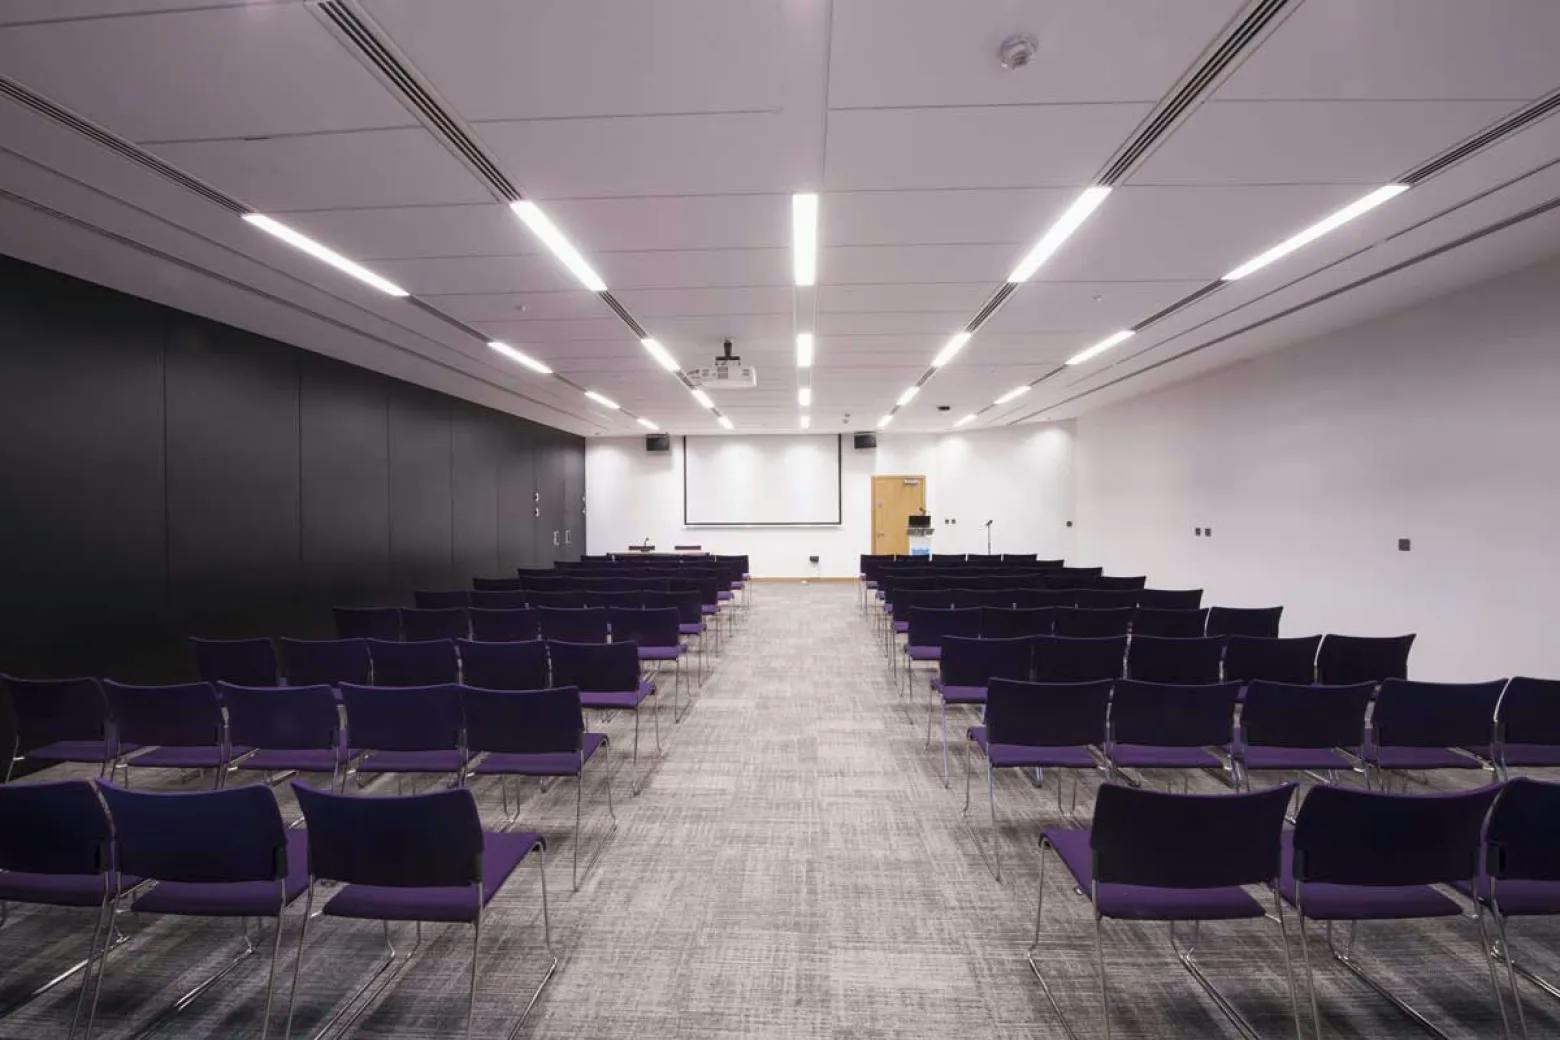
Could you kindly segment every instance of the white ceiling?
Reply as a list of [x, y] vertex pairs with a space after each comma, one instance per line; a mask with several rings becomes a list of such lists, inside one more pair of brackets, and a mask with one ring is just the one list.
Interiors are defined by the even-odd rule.
[[[1100, 171], [1246, 6], [1235, 0], [696, 0], [354, 0], [508, 179], [564, 228], [633, 317], [689, 367], [707, 363], [726, 337], [759, 372], [759, 389], [715, 395], [741, 431], [793, 430], [797, 417], [793, 338], [799, 313], [816, 306], [815, 429], [869, 428], [980, 308], [1044, 229]], [[627, 326], [544, 250], [485, 185], [298, 0], [0, 0], [0, 72], [255, 209], [271, 213], [397, 282], [438, 310], [545, 360], [562, 375], [678, 432], [714, 432], [714, 420], [646, 356]], [[1282, 21], [1140, 162], [1096, 214], [895, 420], [894, 430], [939, 430], [1013, 386], [1046, 376], [1076, 351], [1173, 303], [1275, 242], [1560, 87], [1560, 5], [1550, 0], [1292, 0]], [[381, 296], [258, 234], [227, 211], [8, 101], [0, 107], [0, 249], [581, 433], [635, 433], [632, 419], [595, 407], [567, 383], [524, 371], [410, 303]], [[1327, 239], [1178, 313], [1112, 353], [1047, 379], [1018, 403], [983, 414], [981, 423], [1062, 417], [1314, 332], [1319, 323], [1407, 302], [1536, 258], [1545, 238], [1514, 229], [1393, 276], [1390, 286], [1331, 301], [1123, 383], [1122, 376], [1560, 194], [1560, 120], [1548, 119], [1458, 165]], [[821, 193], [818, 290], [800, 295], [791, 283], [790, 195]], [[1036, 61], [1016, 72], [998, 66], [997, 45], [1017, 31], [1037, 37]]]

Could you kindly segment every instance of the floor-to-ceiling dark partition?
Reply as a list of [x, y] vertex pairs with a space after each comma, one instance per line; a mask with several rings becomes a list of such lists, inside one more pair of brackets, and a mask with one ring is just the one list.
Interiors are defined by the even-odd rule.
[[[411, 588], [469, 587], [470, 578], [578, 556], [583, 543], [583, 509], [563, 499], [583, 493], [563, 477], [583, 469], [584, 442], [579, 437], [322, 357], [307, 351], [0, 256], [0, 669], [27, 675], [90, 674], [145, 680], [184, 677], [190, 672], [185, 635], [330, 635], [332, 604], [409, 604]], [[552, 548], [553, 527], [571, 532]]]

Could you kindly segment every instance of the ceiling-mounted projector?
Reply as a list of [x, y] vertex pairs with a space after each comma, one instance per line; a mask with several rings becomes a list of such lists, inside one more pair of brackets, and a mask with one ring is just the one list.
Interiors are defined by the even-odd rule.
[[757, 386], [757, 372], [753, 367], [742, 364], [740, 356], [732, 354], [732, 340], [726, 339], [723, 343], [723, 353], [714, 358], [712, 366], [687, 370], [685, 374], [694, 385], [719, 390], [751, 389]]

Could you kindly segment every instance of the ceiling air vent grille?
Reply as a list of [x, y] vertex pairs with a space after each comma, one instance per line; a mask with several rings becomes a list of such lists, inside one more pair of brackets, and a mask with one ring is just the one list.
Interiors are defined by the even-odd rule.
[[1560, 109], [1560, 91], [1556, 91], [1421, 165], [1400, 178], [1398, 182], [1413, 185], [1439, 172], [1453, 164], [1553, 113]]

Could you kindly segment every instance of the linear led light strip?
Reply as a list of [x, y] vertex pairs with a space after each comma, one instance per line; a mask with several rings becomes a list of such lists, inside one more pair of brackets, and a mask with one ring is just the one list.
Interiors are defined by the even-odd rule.
[[[793, 281], [799, 291], [816, 286], [817, 269], [819, 195], [809, 192], [793, 194], [791, 209], [793, 268]], [[810, 428], [811, 418], [809, 410], [812, 404], [812, 373], [816, 344], [814, 332], [803, 324], [802, 310], [808, 311], [808, 322], [815, 313], [815, 306], [803, 308], [799, 300], [794, 312], [797, 316], [796, 347], [796, 361], [798, 388], [799, 427]]]

